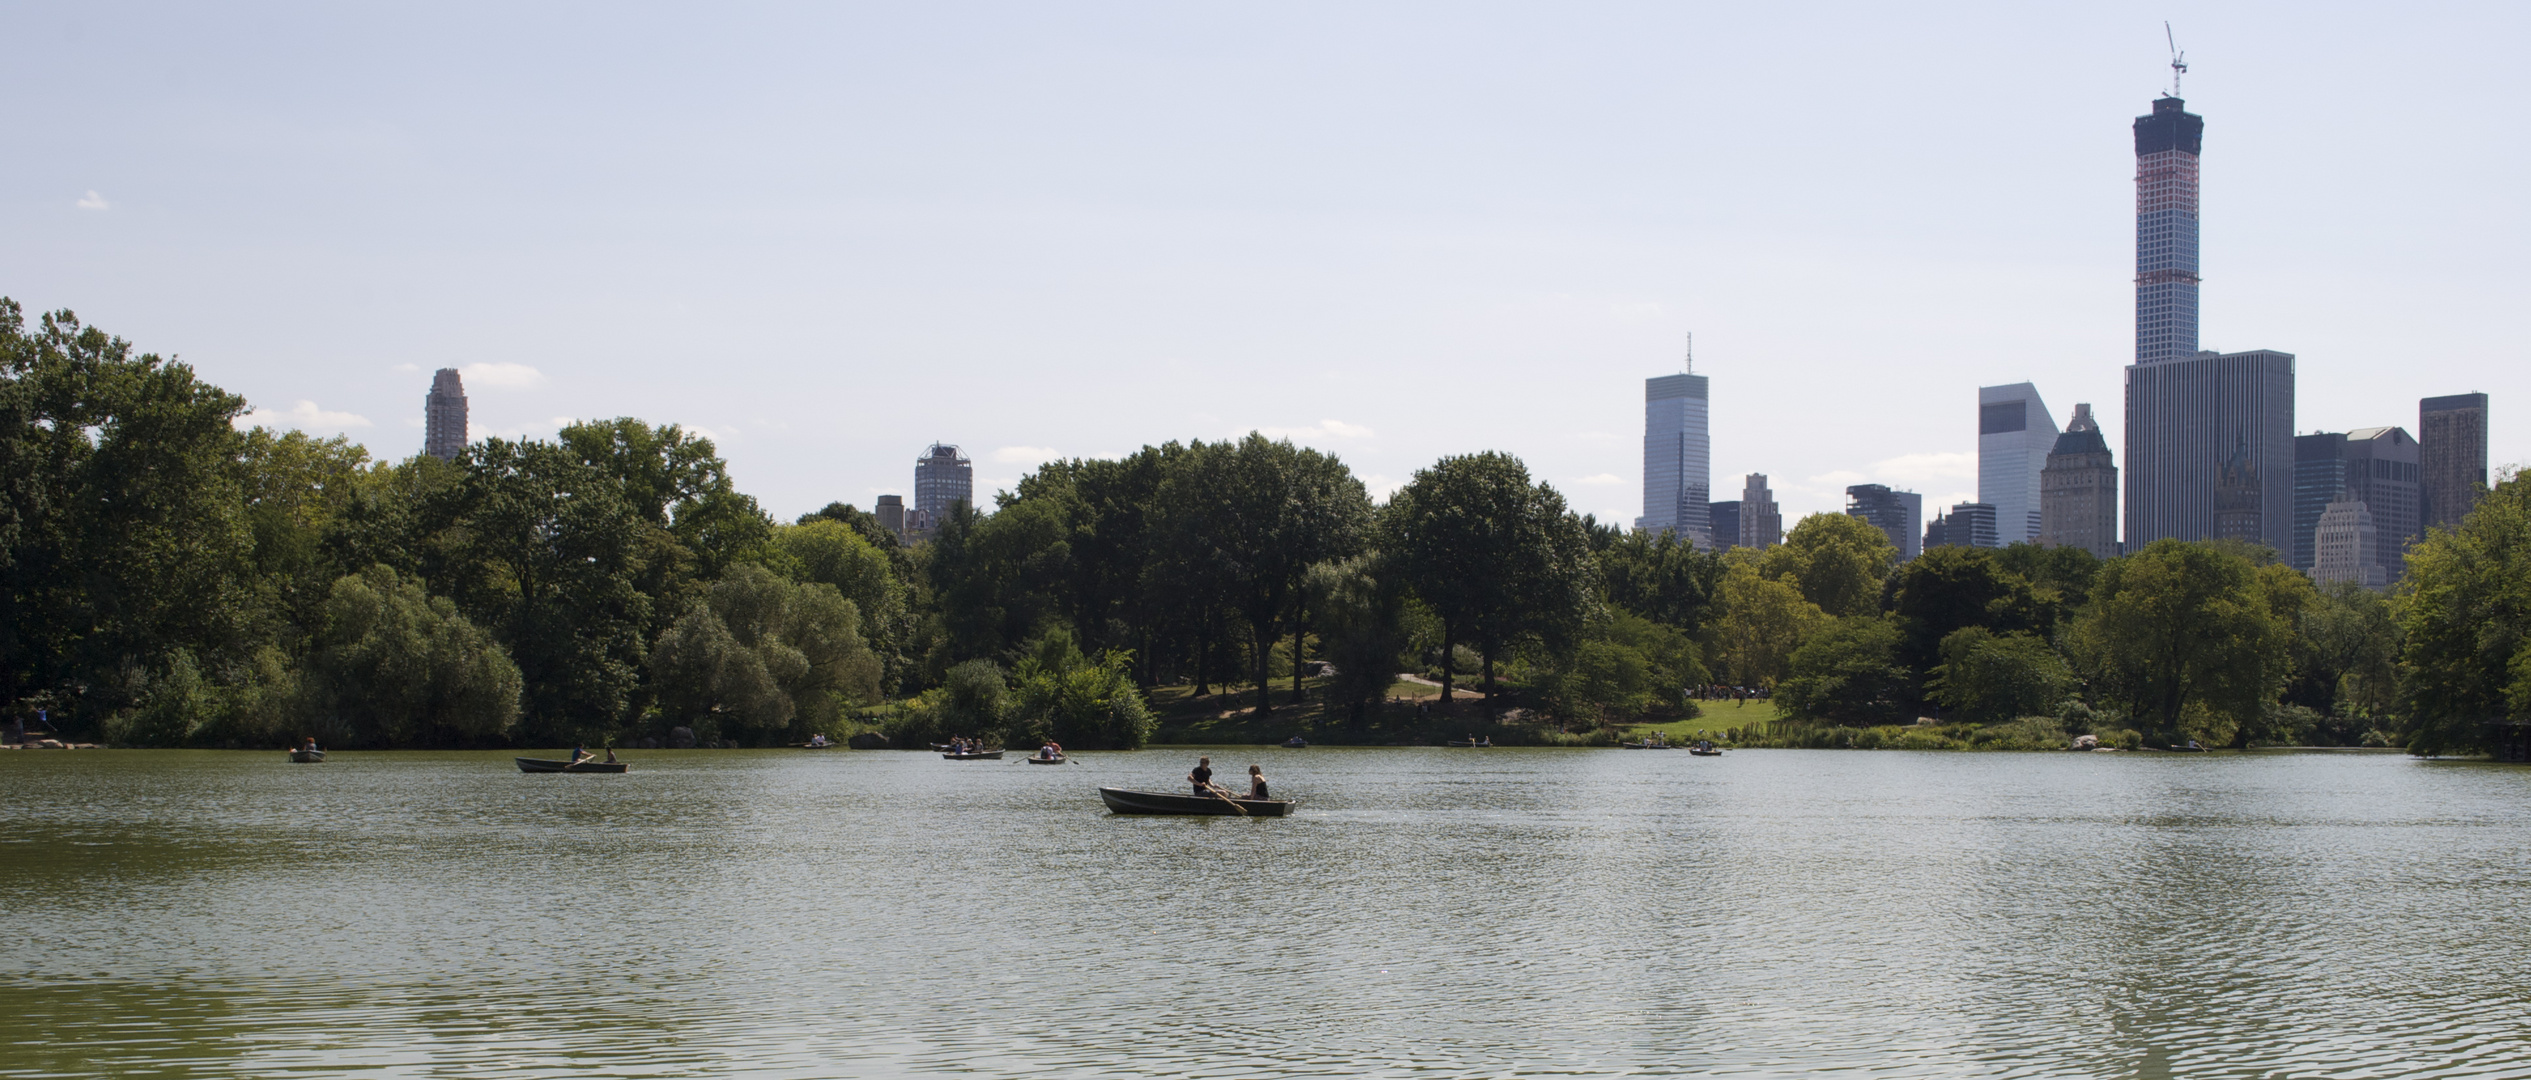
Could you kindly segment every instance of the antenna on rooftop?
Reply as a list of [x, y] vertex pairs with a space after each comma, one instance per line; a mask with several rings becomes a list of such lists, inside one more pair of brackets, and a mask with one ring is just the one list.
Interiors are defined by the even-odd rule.
[[1689, 331], [1686, 336], [1686, 348], [1683, 369], [1684, 373], [1693, 374], [1693, 332]]
[[2170, 65], [2174, 72], [2172, 88], [2168, 96], [2176, 98], [2181, 96], [2181, 80], [2188, 68], [2184, 60], [2184, 52], [2178, 49], [2170, 24], [2165, 21], [2166, 42], [2169, 46], [2171, 54]]

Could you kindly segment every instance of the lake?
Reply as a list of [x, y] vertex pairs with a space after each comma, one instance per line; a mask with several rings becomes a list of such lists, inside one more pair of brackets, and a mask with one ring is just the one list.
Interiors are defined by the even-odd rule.
[[901, 752], [633, 751], [628, 775], [522, 775], [497, 753], [344, 753], [309, 767], [272, 752], [1, 752], [0, 1076], [756, 1077], [1811, 1076], [2531, 1076], [2531, 769], [2364, 753], [2066, 754], [1739, 751], [1719, 759], [1615, 750], [1225, 749], [1208, 751], [1225, 778], [1255, 762], [1298, 808], [1289, 819], [1116, 817], [1099, 805], [1098, 784], [1172, 789], [1199, 752], [1175, 747], [1039, 767]]

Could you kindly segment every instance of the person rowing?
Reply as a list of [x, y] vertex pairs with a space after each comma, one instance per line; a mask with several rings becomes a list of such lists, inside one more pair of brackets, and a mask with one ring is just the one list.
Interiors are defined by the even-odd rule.
[[1196, 796], [1219, 794], [1219, 790], [1211, 783], [1213, 771], [1210, 767], [1208, 756], [1199, 757], [1199, 762], [1190, 772], [1187, 778]]
[[585, 743], [574, 746], [570, 760], [572, 764], [576, 764], [591, 760], [595, 756], [585, 749]]

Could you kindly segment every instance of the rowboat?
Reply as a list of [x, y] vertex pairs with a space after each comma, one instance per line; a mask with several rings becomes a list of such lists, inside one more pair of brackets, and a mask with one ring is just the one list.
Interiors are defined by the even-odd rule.
[[1031, 755], [1025, 759], [1028, 763], [1038, 765], [1058, 765], [1067, 763], [1068, 758], [1061, 755], [1050, 758], [1037, 755]]
[[1294, 804], [1293, 800], [1257, 800], [1100, 787], [1101, 798], [1112, 812], [1122, 814], [1213, 815], [1239, 815], [1243, 807], [1249, 816], [1287, 816]]
[[1295, 736], [1281, 744], [1284, 748], [1305, 748], [1309, 745], [1306, 740], [1299, 736]]
[[322, 763], [325, 759], [325, 752], [321, 750], [291, 750], [289, 754], [289, 760], [294, 763]]
[[629, 762], [584, 761], [576, 763], [566, 760], [537, 759], [520, 757], [514, 759], [523, 773], [625, 773], [629, 768]]
[[1696, 756], [1722, 756], [1723, 750], [1708, 742], [1700, 742], [1687, 748], [1689, 753]]
[[1004, 754], [1002, 750], [985, 751], [964, 753], [954, 752], [946, 752], [941, 755], [945, 760], [1000, 760]]
[[1447, 747], [1462, 748], [1489, 748], [1493, 745], [1489, 737], [1481, 740], [1451, 740], [1446, 743]]

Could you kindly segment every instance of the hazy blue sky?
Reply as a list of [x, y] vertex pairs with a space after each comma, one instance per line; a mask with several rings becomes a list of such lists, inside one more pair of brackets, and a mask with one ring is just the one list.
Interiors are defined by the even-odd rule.
[[845, 5], [0, 5], [0, 87], [16, 125], [0, 188], [0, 291], [33, 309], [65, 308], [247, 395], [269, 421], [349, 434], [389, 458], [415, 452], [430, 368], [466, 368], [477, 434], [547, 434], [562, 418], [630, 415], [709, 431], [743, 486], [778, 516], [909, 489], [912, 460], [933, 439], [965, 446], [985, 487], [1006, 487], [1040, 460], [1263, 429], [1342, 455], [1382, 493], [1442, 454], [1510, 450], [1585, 510], [1629, 522], [1640, 510], [1641, 379], [1675, 371], [1689, 330], [1712, 386], [1717, 497], [1767, 471], [1789, 515], [1840, 507], [1842, 485], [1868, 478], [1923, 490], [1929, 506], [1973, 493], [1976, 386], [2032, 379], [2060, 421], [2089, 401], [2115, 429], [2132, 323], [2132, 120], [2169, 81], [2161, 20], [2173, 21], [2192, 65], [2184, 95], [2206, 119], [2204, 345], [2299, 354], [2298, 430], [2414, 423], [2420, 395], [2491, 392], [2496, 462], [2531, 462], [2525, 347], [2530, 6], [2071, 5], [1287, 4]]

